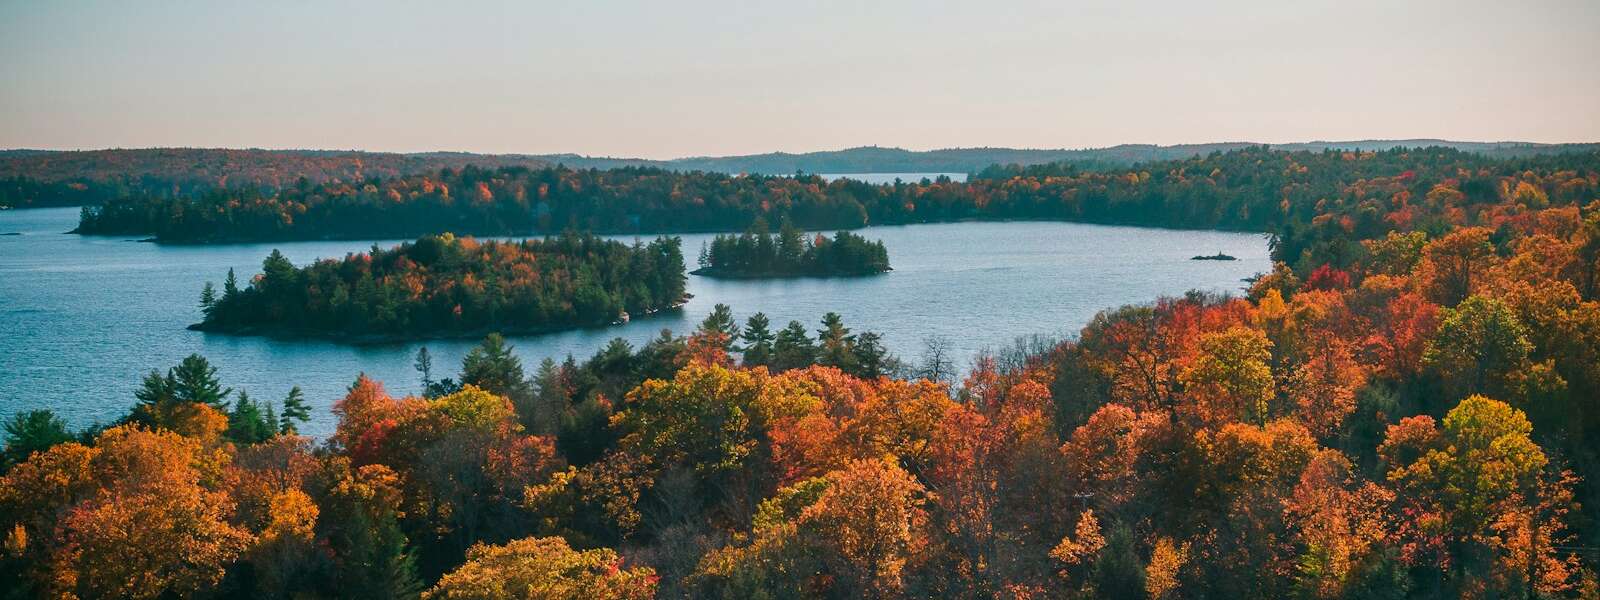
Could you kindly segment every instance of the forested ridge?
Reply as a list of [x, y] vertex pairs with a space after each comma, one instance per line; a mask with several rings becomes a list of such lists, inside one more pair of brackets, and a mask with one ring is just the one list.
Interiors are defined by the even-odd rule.
[[718, 235], [702, 247], [698, 260], [700, 267], [693, 274], [716, 277], [757, 278], [816, 276], [855, 276], [876, 274], [891, 270], [887, 250], [881, 241], [871, 241], [846, 231], [839, 231], [831, 238], [818, 234], [808, 238], [788, 221], [784, 222], [776, 235], [770, 233], [764, 220], [759, 219], [742, 235]]
[[220, 291], [208, 282], [200, 297], [205, 319], [193, 328], [209, 331], [396, 339], [491, 332], [527, 333], [601, 325], [678, 306], [686, 299], [683, 259], [678, 238], [664, 238], [632, 245], [574, 233], [546, 239], [516, 242], [480, 241], [446, 233], [338, 259], [326, 259], [298, 268], [275, 249], [263, 262], [262, 273], [240, 288], [231, 269]]
[[[1254, 149], [1120, 173], [990, 173], [968, 188], [937, 182], [880, 188], [915, 200], [890, 214], [999, 215], [1142, 215], [1249, 224], [1275, 233], [1276, 266], [1237, 298], [1196, 293], [1103, 311], [1070, 340], [1005, 349], [979, 358], [958, 383], [937, 343], [922, 357], [892, 357], [837, 315], [776, 330], [759, 314], [740, 326], [722, 306], [688, 337], [664, 336], [637, 349], [617, 341], [584, 363], [545, 361], [530, 376], [498, 335], [467, 356], [457, 376], [435, 381], [431, 358], [417, 356], [424, 397], [395, 398], [364, 376], [334, 406], [337, 429], [326, 441], [292, 435], [297, 418], [266, 418], [279, 405], [233, 398], [198, 357], [147, 378], [131, 416], [115, 426], [72, 433], [48, 412], [21, 413], [9, 422], [0, 500], [4, 576], [13, 595], [161, 597], [215, 595], [477, 598], [551, 597], [1502, 598], [1595, 596], [1600, 510], [1600, 178], [1593, 153], [1496, 161], [1445, 150], [1291, 154]], [[808, 178], [706, 178], [796, 189], [823, 183]], [[753, 208], [734, 222], [783, 211]]]
[[1400, 149], [1377, 152], [1289, 152], [1253, 147], [1181, 160], [1153, 162], [1121, 170], [1085, 170], [1071, 163], [986, 169], [964, 184], [946, 179], [878, 185], [845, 179], [826, 181], [817, 176], [742, 176], [633, 167], [607, 170], [466, 168], [364, 183], [305, 184], [276, 192], [231, 190], [179, 197], [133, 196], [84, 210], [78, 232], [90, 234], [145, 234], [170, 243], [413, 237], [447, 231], [476, 235], [517, 235], [573, 229], [607, 233], [742, 231], [758, 218], [811, 230], [853, 229], [861, 226], [975, 220], [1040, 219], [1185, 228], [1218, 228], [1281, 233], [1292, 244], [1322, 216], [1353, 220], [1352, 234], [1364, 237], [1388, 228], [1411, 227], [1438, 232], [1443, 222], [1395, 223], [1385, 220], [1393, 213], [1415, 213], [1435, 188], [1451, 180], [1470, 203], [1495, 202], [1500, 181], [1524, 173], [1574, 175], [1547, 192], [1557, 204], [1588, 201], [1600, 156], [1597, 150], [1501, 160], [1445, 148]]
[[[1068, 149], [959, 148], [919, 151], [877, 146], [801, 153], [779, 152], [738, 156], [695, 157], [661, 160], [557, 154], [537, 155], [449, 152], [397, 153], [327, 150], [279, 150], [207, 148], [160, 148], [71, 151], [0, 150], [0, 179], [24, 180], [25, 186], [10, 188], [23, 194], [0, 195], [0, 206], [61, 206], [100, 203], [115, 196], [133, 194], [175, 195], [236, 187], [274, 190], [294, 186], [302, 176], [312, 183], [339, 181], [356, 184], [372, 177], [390, 178], [476, 164], [481, 167], [565, 165], [574, 168], [652, 167], [683, 172], [696, 171], [782, 175], [797, 173], [972, 173], [991, 165], [1031, 165], [1066, 162], [1088, 169], [1124, 169], [1135, 164], [1184, 159], [1258, 145], [1246, 142], [1171, 145], [1126, 144], [1102, 148]], [[1443, 147], [1500, 159], [1596, 150], [1597, 144], [1544, 144], [1521, 142], [1462, 142], [1432, 139], [1321, 141], [1270, 145], [1280, 151], [1378, 151], [1401, 147]], [[84, 187], [97, 193], [83, 194]]]
[[372, 177], [390, 178], [475, 164], [487, 167], [514, 166], [541, 166], [549, 164], [537, 158], [518, 155], [490, 155], [444, 152], [408, 154], [351, 151], [173, 148], [70, 151], [0, 151], [0, 206], [21, 208], [55, 206], [96, 205], [125, 196], [177, 196], [232, 189], [246, 189], [269, 192], [298, 184], [303, 179], [309, 183], [362, 182]]

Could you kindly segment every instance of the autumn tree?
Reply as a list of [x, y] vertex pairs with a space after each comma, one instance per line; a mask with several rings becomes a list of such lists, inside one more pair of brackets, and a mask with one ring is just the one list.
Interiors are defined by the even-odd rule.
[[1200, 342], [1200, 353], [1181, 376], [1185, 391], [1195, 400], [1190, 411], [1204, 423], [1218, 424], [1237, 419], [1263, 425], [1273, 413], [1274, 382], [1268, 361], [1271, 357], [1271, 343], [1260, 330], [1239, 326], [1220, 332], [1205, 335]]
[[622, 559], [611, 549], [574, 550], [560, 537], [518, 539], [500, 546], [478, 545], [469, 550], [465, 564], [441, 578], [423, 597], [431, 599], [498, 599], [509, 600], [521, 598], [602, 599], [646, 599], [655, 597], [657, 579], [650, 568], [624, 568]]

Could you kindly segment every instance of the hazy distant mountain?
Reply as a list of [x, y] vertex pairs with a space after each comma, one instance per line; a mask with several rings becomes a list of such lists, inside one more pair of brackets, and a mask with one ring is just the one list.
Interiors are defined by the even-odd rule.
[[[1134, 163], [1184, 158], [1263, 144], [1248, 142], [1215, 143], [1163, 146], [1144, 144], [1129, 144], [1093, 149], [1048, 149], [962, 148], [919, 151], [882, 147], [866, 147], [795, 154], [782, 152], [740, 156], [694, 157], [666, 160], [589, 157], [573, 154], [541, 155], [544, 160], [577, 168], [612, 168], [624, 166], [652, 166], [681, 170], [700, 170], [736, 173], [790, 174], [799, 171], [814, 173], [952, 172], [971, 173], [993, 164], [1013, 164], [1026, 165], [1065, 161], [1081, 162], [1085, 167], [1124, 167]], [[1275, 148], [1292, 151], [1325, 149], [1378, 150], [1400, 147], [1440, 146], [1500, 157], [1521, 156], [1588, 149], [1600, 146], [1596, 144], [1544, 144], [1524, 142], [1464, 142], [1430, 139], [1320, 141], [1269, 145]]]
[[[24, 176], [47, 181], [151, 180], [190, 189], [233, 185], [284, 186], [304, 177], [314, 182], [357, 180], [375, 176], [388, 177], [473, 164], [485, 167], [566, 165], [575, 168], [609, 168], [640, 166], [733, 173], [787, 174], [798, 172], [817, 173], [976, 172], [995, 164], [1029, 165], [1072, 160], [1086, 168], [1118, 168], [1141, 162], [1176, 159], [1261, 145], [1245, 141], [1164, 146], [1144, 144], [1126, 144], [1104, 148], [1062, 149], [962, 148], [919, 151], [885, 147], [865, 147], [794, 154], [782, 152], [740, 156], [690, 157], [668, 160], [582, 156], [575, 154], [521, 155], [454, 152], [394, 153], [318, 150], [209, 149], [168, 148], [77, 151], [0, 150], [0, 177]], [[1600, 144], [1546, 144], [1523, 142], [1464, 142], [1430, 139], [1395, 140], [1319, 141], [1270, 145], [1276, 149], [1319, 151], [1325, 149], [1376, 150], [1398, 147], [1442, 146], [1501, 158], [1594, 149]]]

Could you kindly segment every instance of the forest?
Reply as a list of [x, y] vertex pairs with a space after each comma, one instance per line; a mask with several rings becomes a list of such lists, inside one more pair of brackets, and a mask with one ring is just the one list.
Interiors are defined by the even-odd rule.
[[[879, 188], [813, 179], [698, 176], [717, 185], [816, 190], [816, 202], [865, 189], [857, 216], [1102, 218], [1255, 227], [1274, 232], [1275, 267], [1237, 296], [1194, 293], [1103, 311], [1069, 340], [1004, 348], [977, 358], [960, 379], [936, 346], [921, 357], [889, 357], [876, 337], [827, 314], [814, 332], [796, 321], [777, 331], [759, 314], [740, 326], [722, 306], [685, 338], [668, 333], [636, 350], [616, 341], [585, 362], [544, 360], [530, 376], [502, 337], [489, 336], [452, 377], [437, 380], [426, 352], [415, 360], [426, 394], [398, 399], [363, 375], [333, 404], [334, 434], [320, 441], [295, 434], [306, 401], [259, 402], [225, 388], [200, 356], [147, 378], [126, 420], [74, 433], [48, 411], [23, 412], [6, 423], [5, 473], [0, 478], [1, 575], [14, 597], [60, 597], [793, 598], [1577, 598], [1600, 594], [1600, 408], [1600, 155], [1585, 154], [1494, 160], [1446, 150], [1304, 153], [1249, 149], [1119, 173], [1085, 173], [1058, 166], [1011, 173], [993, 170], [969, 186], [936, 181]], [[647, 169], [623, 173], [476, 171], [492, 201], [535, 176], [573, 183], [690, 181]], [[729, 223], [783, 215], [811, 228], [801, 209], [730, 193]]]
[[[130, 196], [83, 210], [79, 234], [152, 235], [158, 241], [178, 243], [415, 237], [452, 231], [460, 235], [522, 235], [571, 229], [601, 233], [743, 231], [758, 218], [811, 230], [837, 230], [879, 225], [980, 220], [1059, 220], [1094, 223], [1274, 232], [1292, 245], [1305, 244], [1303, 231], [1324, 226], [1330, 214], [1355, 221], [1348, 237], [1364, 238], [1400, 226], [1442, 234], [1445, 214], [1418, 214], [1432, 222], [1398, 225], [1382, 221], [1396, 193], [1404, 192], [1406, 202], [1423, 202], [1436, 187], [1455, 180], [1458, 193], [1475, 203], [1495, 201], [1500, 180], [1523, 173], [1591, 172], [1600, 161], [1600, 150], [1504, 159], [1443, 148], [1399, 149], [1376, 152], [1291, 152], [1251, 147], [1181, 160], [1153, 162], [1119, 170], [1086, 170], [1074, 163], [986, 168], [966, 184], [945, 179], [877, 185], [846, 179], [827, 181], [816, 175], [772, 176], [669, 171], [642, 167], [594, 170], [471, 167], [361, 183], [304, 184], [275, 192], [235, 189], [180, 196]], [[1595, 189], [1581, 176], [1548, 191], [1557, 203], [1591, 200]]]
[[832, 239], [817, 233], [809, 239], [790, 223], [785, 220], [776, 236], [770, 233], [764, 220], [759, 218], [743, 235], [717, 235], [710, 243], [703, 245], [698, 261], [699, 267], [693, 274], [713, 277], [760, 278], [810, 276], [858, 276], [882, 273], [890, 270], [887, 250], [881, 241], [869, 241], [862, 237], [845, 231], [836, 232]]
[[152, 196], [165, 197], [197, 194], [215, 190], [246, 189], [269, 192], [299, 184], [302, 179], [308, 183], [363, 182], [372, 177], [391, 178], [474, 164], [488, 167], [509, 166], [545, 166], [545, 160], [519, 155], [489, 155], [443, 152], [410, 154], [346, 151], [174, 148], [73, 151], [0, 150], [0, 205], [19, 208], [57, 206], [96, 205], [124, 196]]
[[209, 281], [201, 292], [200, 304], [205, 318], [192, 329], [232, 333], [287, 335], [336, 336], [346, 339], [401, 339], [482, 334], [486, 332], [527, 333], [596, 326], [679, 306], [686, 299], [683, 259], [678, 238], [663, 238], [631, 245], [570, 232], [557, 237], [516, 242], [458, 238], [451, 234], [427, 236], [385, 250], [374, 245], [371, 251], [296, 267], [276, 249], [263, 261], [262, 272], [241, 288], [231, 268], [219, 293]]

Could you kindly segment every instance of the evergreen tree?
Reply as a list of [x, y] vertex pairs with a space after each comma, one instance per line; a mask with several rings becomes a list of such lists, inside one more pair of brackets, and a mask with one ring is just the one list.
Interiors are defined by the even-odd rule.
[[855, 365], [855, 357], [854, 352], [855, 338], [843, 324], [842, 319], [837, 313], [829, 312], [822, 317], [823, 328], [818, 330], [818, 364], [836, 367], [847, 372], [853, 372]]
[[224, 282], [223, 300], [230, 302], [234, 300], [239, 295], [239, 291], [235, 274], [234, 269], [230, 268]]
[[227, 398], [232, 392], [232, 388], [223, 388], [216, 374], [217, 369], [211, 365], [207, 359], [198, 354], [192, 354], [182, 360], [179, 365], [169, 372], [172, 396], [176, 400], [193, 403], [204, 403], [220, 410], [227, 410]]
[[785, 218], [781, 224], [777, 244], [778, 268], [791, 269], [797, 267], [801, 262], [807, 250], [803, 235], [789, 219]]
[[436, 385], [431, 376], [432, 366], [432, 361], [431, 356], [426, 346], [422, 346], [418, 351], [415, 358], [414, 365], [415, 369], [419, 372], [421, 379], [421, 386], [423, 397], [429, 397], [428, 392]]
[[481, 344], [469, 352], [462, 362], [461, 384], [473, 385], [495, 394], [506, 396], [518, 407], [525, 407], [532, 396], [530, 387], [525, 377], [520, 361], [513, 353], [514, 347], [510, 346], [500, 334], [492, 333], [485, 338]]
[[561, 373], [553, 359], [546, 357], [541, 362], [533, 380], [535, 402], [533, 403], [531, 414], [519, 413], [519, 417], [528, 430], [538, 435], [551, 435], [557, 432], [568, 403], [565, 387]]
[[335, 553], [340, 559], [335, 576], [340, 595], [345, 597], [377, 600], [384, 599], [410, 599], [419, 597], [424, 585], [417, 576], [416, 557], [408, 551], [406, 538], [393, 511], [381, 510], [373, 516], [366, 507], [354, 506], [347, 513], [332, 540]]
[[175, 400], [176, 393], [175, 391], [176, 383], [173, 378], [173, 372], [169, 369], [167, 374], [163, 375], [158, 371], [152, 370], [145, 376], [139, 389], [135, 391], [135, 397], [139, 406], [144, 407], [154, 406], [161, 403]]
[[885, 374], [886, 358], [887, 352], [881, 342], [881, 336], [877, 333], [868, 331], [862, 333], [857, 336], [852, 352], [853, 356], [854, 370], [852, 374], [862, 378], [875, 379]]
[[775, 337], [769, 328], [770, 324], [768, 317], [763, 313], [758, 312], [748, 318], [745, 328], [741, 336], [743, 344], [740, 350], [743, 355], [743, 364], [748, 367], [771, 365], [773, 358]]
[[34, 453], [46, 450], [53, 446], [74, 440], [74, 436], [67, 428], [65, 421], [46, 408], [15, 413], [4, 425], [5, 435], [4, 453], [0, 460], [0, 473], [12, 465], [22, 462]]
[[805, 326], [798, 321], [793, 321], [776, 335], [773, 354], [772, 367], [778, 371], [808, 367], [816, 362], [816, 348]]
[[209, 280], [203, 286], [200, 298], [200, 307], [203, 313], [209, 317], [217, 300], [216, 290], [214, 286]]
[[228, 414], [228, 438], [238, 443], [248, 445], [264, 441], [272, 436], [274, 424], [267, 421], [259, 405], [249, 398], [247, 393], [241, 390], [232, 405], [232, 409]]
[[699, 326], [697, 330], [698, 334], [704, 337], [714, 337], [720, 341], [723, 351], [731, 354], [734, 348], [734, 341], [739, 334], [739, 328], [732, 315], [730, 307], [724, 304], [717, 303], [713, 310]]
[[298, 433], [296, 422], [303, 423], [309, 421], [310, 411], [299, 386], [293, 386], [289, 392], [283, 403], [284, 408], [278, 423], [279, 432], [287, 435]]

